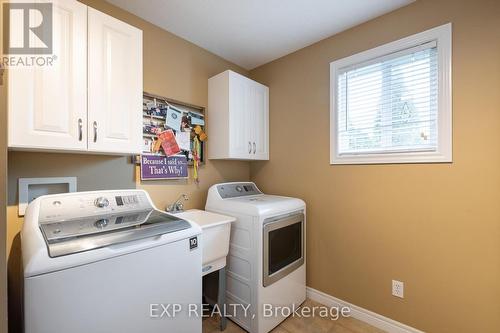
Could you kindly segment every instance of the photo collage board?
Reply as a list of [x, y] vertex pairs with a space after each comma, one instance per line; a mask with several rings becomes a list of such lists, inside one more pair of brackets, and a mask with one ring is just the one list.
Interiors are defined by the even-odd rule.
[[204, 161], [204, 142], [208, 139], [205, 130], [205, 123], [204, 108], [194, 106], [147, 93], [143, 94], [143, 143], [142, 154], [152, 156], [180, 157], [185, 156], [189, 166], [198, 165]]

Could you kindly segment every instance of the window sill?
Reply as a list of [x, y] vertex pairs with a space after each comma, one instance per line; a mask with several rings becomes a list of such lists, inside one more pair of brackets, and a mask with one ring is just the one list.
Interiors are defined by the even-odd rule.
[[345, 165], [380, 164], [417, 164], [440, 163], [453, 163], [451, 153], [447, 154], [423, 152], [416, 152], [414, 153], [406, 153], [374, 154], [361, 154], [357, 155], [353, 154], [347, 155], [334, 155], [329, 163], [332, 165]]

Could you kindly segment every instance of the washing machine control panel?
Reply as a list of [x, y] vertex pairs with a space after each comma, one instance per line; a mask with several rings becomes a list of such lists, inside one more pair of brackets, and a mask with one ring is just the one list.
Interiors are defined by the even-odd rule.
[[135, 211], [153, 209], [146, 194], [142, 191], [129, 190], [121, 192], [111, 191], [104, 191], [97, 193], [88, 194], [76, 193], [74, 195], [68, 194], [44, 198], [40, 203], [39, 222], [44, 223], [63, 220], [76, 219], [86, 217], [101, 215], [126, 213]]
[[254, 183], [248, 182], [238, 183], [222, 184], [217, 186], [217, 190], [220, 196], [224, 199], [238, 197], [262, 194], [262, 192], [258, 189]]
[[94, 201], [94, 205], [97, 207], [102, 208], [109, 206], [109, 200], [107, 198], [103, 197], [99, 197]]

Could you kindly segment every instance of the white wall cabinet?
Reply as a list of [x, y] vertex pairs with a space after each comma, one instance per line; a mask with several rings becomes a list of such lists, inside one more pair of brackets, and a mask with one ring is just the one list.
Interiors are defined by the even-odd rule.
[[214, 159], [269, 160], [269, 88], [263, 85], [232, 71], [228, 70], [209, 79], [209, 96], [208, 119], [210, 123], [208, 128], [209, 132], [208, 157]]
[[88, 105], [89, 150], [100, 152], [140, 153], [142, 138], [142, 95], [143, 91], [142, 58], [142, 32], [138, 29], [94, 9], [88, 8], [88, 64], [89, 68]]
[[87, 6], [75, 1], [58, 0], [53, 2], [53, 52], [57, 57], [52, 66], [38, 67], [34, 66], [24, 67], [18, 66], [9, 70], [8, 93], [8, 105], [9, 110], [8, 119], [8, 138], [10, 148], [71, 150], [87, 150], [87, 144], [87, 46]]
[[53, 0], [53, 54], [57, 57], [51, 66], [35, 67], [17, 67], [9, 70], [8, 81], [9, 94], [8, 99], [8, 144], [10, 149], [35, 151], [86, 152], [113, 154], [131, 154], [140, 153], [142, 137], [142, 32], [138, 29], [82, 4], [77, 1]]

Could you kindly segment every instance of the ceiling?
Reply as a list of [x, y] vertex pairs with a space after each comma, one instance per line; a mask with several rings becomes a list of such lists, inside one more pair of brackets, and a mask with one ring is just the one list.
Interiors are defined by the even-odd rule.
[[219, 56], [249, 70], [264, 64], [354, 26], [413, 2], [415, 0], [141, 0], [106, 0], [132, 13]]

